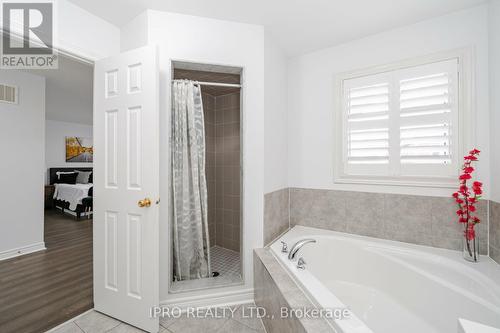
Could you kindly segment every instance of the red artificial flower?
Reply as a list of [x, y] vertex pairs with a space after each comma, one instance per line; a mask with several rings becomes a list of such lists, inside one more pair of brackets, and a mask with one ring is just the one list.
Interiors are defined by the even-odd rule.
[[461, 180], [467, 180], [472, 178], [472, 176], [471, 175], [466, 173], [467, 174], [463, 174], [458, 178]]
[[[464, 224], [464, 235], [468, 241], [475, 239], [475, 232], [474, 225], [480, 222], [479, 218], [471, 215], [477, 210], [476, 206], [479, 196], [482, 192], [482, 183], [477, 181], [473, 182], [471, 187], [468, 186], [468, 181], [472, 179], [472, 175], [475, 170], [473, 163], [478, 160], [478, 158], [480, 151], [476, 149], [472, 149], [468, 155], [464, 157], [464, 163], [462, 167], [463, 172], [459, 177], [460, 185], [458, 191], [452, 194], [452, 195], [459, 207], [456, 213], [458, 216], [458, 222]], [[470, 194], [472, 190], [474, 194]]]
[[466, 167], [463, 169], [464, 173], [468, 174], [472, 173], [475, 169], [472, 167]]

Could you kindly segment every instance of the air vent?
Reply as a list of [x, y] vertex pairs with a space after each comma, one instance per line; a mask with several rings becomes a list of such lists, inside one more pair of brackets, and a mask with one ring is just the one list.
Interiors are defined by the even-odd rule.
[[0, 102], [12, 104], [17, 104], [18, 102], [18, 94], [17, 87], [8, 85], [0, 84]]

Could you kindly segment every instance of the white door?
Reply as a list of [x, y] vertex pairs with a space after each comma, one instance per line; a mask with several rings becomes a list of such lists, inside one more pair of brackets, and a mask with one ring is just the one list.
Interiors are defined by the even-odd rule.
[[144, 47], [96, 62], [94, 73], [94, 267], [94, 309], [149, 332], [157, 332], [159, 328], [158, 319], [150, 318], [150, 308], [159, 304], [159, 234], [158, 230], [159, 178], [159, 71], [155, 47]]

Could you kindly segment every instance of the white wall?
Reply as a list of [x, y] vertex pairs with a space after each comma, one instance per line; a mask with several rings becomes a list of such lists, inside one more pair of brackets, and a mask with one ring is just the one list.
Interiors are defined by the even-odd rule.
[[491, 199], [500, 203], [500, 0], [491, 0], [489, 11], [489, 47], [490, 53], [489, 57], [490, 63], [490, 93], [491, 127], [491, 150], [492, 154], [491, 159]]
[[88, 137], [93, 138], [93, 126], [89, 125], [66, 122], [47, 120], [46, 123], [45, 155], [45, 170], [54, 167], [91, 167], [93, 163], [66, 163], [65, 152], [65, 138], [69, 136]]
[[120, 29], [104, 20], [90, 13], [66, 0], [56, 0], [57, 5], [58, 30], [57, 28], [58, 41], [55, 45], [83, 57], [93, 60], [104, 58], [119, 53], [120, 49]]
[[[106, 21], [90, 13], [66, 0], [58, 0], [54, 2], [55, 4], [55, 17], [57, 24], [54, 30], [54, 46], [87, 59], [94, 60], [110, 56], [119, 52], [120, 48], [120, 29]], [[14, 27], [13, 31], [19, 34], [22, 34], [22, 24], [13, 22]]]
[[143, 46], [147, 45], [148, 41], [148, 12], [144, 11], [128, 23], [125, 26], [121, 27], [120, 38], [120, 47], [122, 52]]
[[265, 168], [265, 182], [264, 189], [266, 193], [288, 187], [288, 140], [287, 123], [288, 119], [287, 114], [287, 59], [284, 53], [277, 45], [273, 37], [267, 33], [265, 35], [265, 101], [265, 158], [264, 162]]
[[[253, 267], [252, 249], [262, 247], [264, 175], [264, 36], [263, 27], [184, 15], [153, 11], [148, 11], [149, 31], [149, 43], [158, 43], [160, 51], [160, 83], [161, 99], [160, 103], [161, 119], [161, 162], [161, 192], [162, 202], [169, 202], [168, 163], [168, 144], [169, 132], [171, 60], [178, 60], [243, 67], [243, 90], [242, 94], [243, 154], [244, 181], [243, 196], [243, 225], [242, 232], [243, 238], [244, 286], [224, 288], [209, 292], [241, 295], [245, 293], [249, 299], [253, 298]], [[161, 288], [160, 299], [166, 302], [179, 302], [190, 297], [202, 297], [208, 293], [204, 291], [185, 293], [181, 295], [168, 294], [168, 273], [171, 248], [169, 240], [168, 216], [167, 205], [162, 205], [160, 212], [161, 216], [160, 235], [161, 270], [160, 274]]]
[[480, 178], [489, 185], [490, 152], [489, 137], [488, 49], [487, 6], [485, 5], [379, 34], [294, 58], [290, 60], [288, 69], [289, 149], [289, 185], [295, 187], [351, 190], [449, 196], [451, 190], [447, 189], [333, 184], [334, 146], [334, 125], [333, 121], [334, 99], [334, 75], [338, 73], [380, 65], [454, 49], [472, 46], [475, 52], [476, 96], [476, 137], [477, 147], [483, 151], [479, 168]]
[[0, 259], [16, 254], [17, 251], [26, 252], [44, 248], [43, 240], [44, 180], [44, 175], [45, 107], [45, 78], [13, 70], [0, 70], [0, 82], [17, 86], [19, 87], [19, 105], [0, 103], [0, 150], [1, 154], [0, 175]]

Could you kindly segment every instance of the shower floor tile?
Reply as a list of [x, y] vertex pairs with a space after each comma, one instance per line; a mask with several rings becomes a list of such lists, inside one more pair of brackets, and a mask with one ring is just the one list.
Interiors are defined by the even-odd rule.
[[211, 268], [212, 272], [219, 272], [220, 276], [227, 275], [234, 275], [239, 277], [241, 276], [240, 257], [239, 253], [228, 249], [217, 246], [213, 246], [210, 251], [211, 255]]
[[217, 246], [213, 246], [210, 250], [211, 256], [211, 272], [217, 271], [220, 275], [216, 277], [205, 278], [193, 280], [176, 281], [171, 284], [169, 291], [174, 293], [192, 290], [207, 289], [207, 288], [220, 287], [237, 284], [242, 282], [241, 273], [241, 269], [240, 254], [237, 252]]

